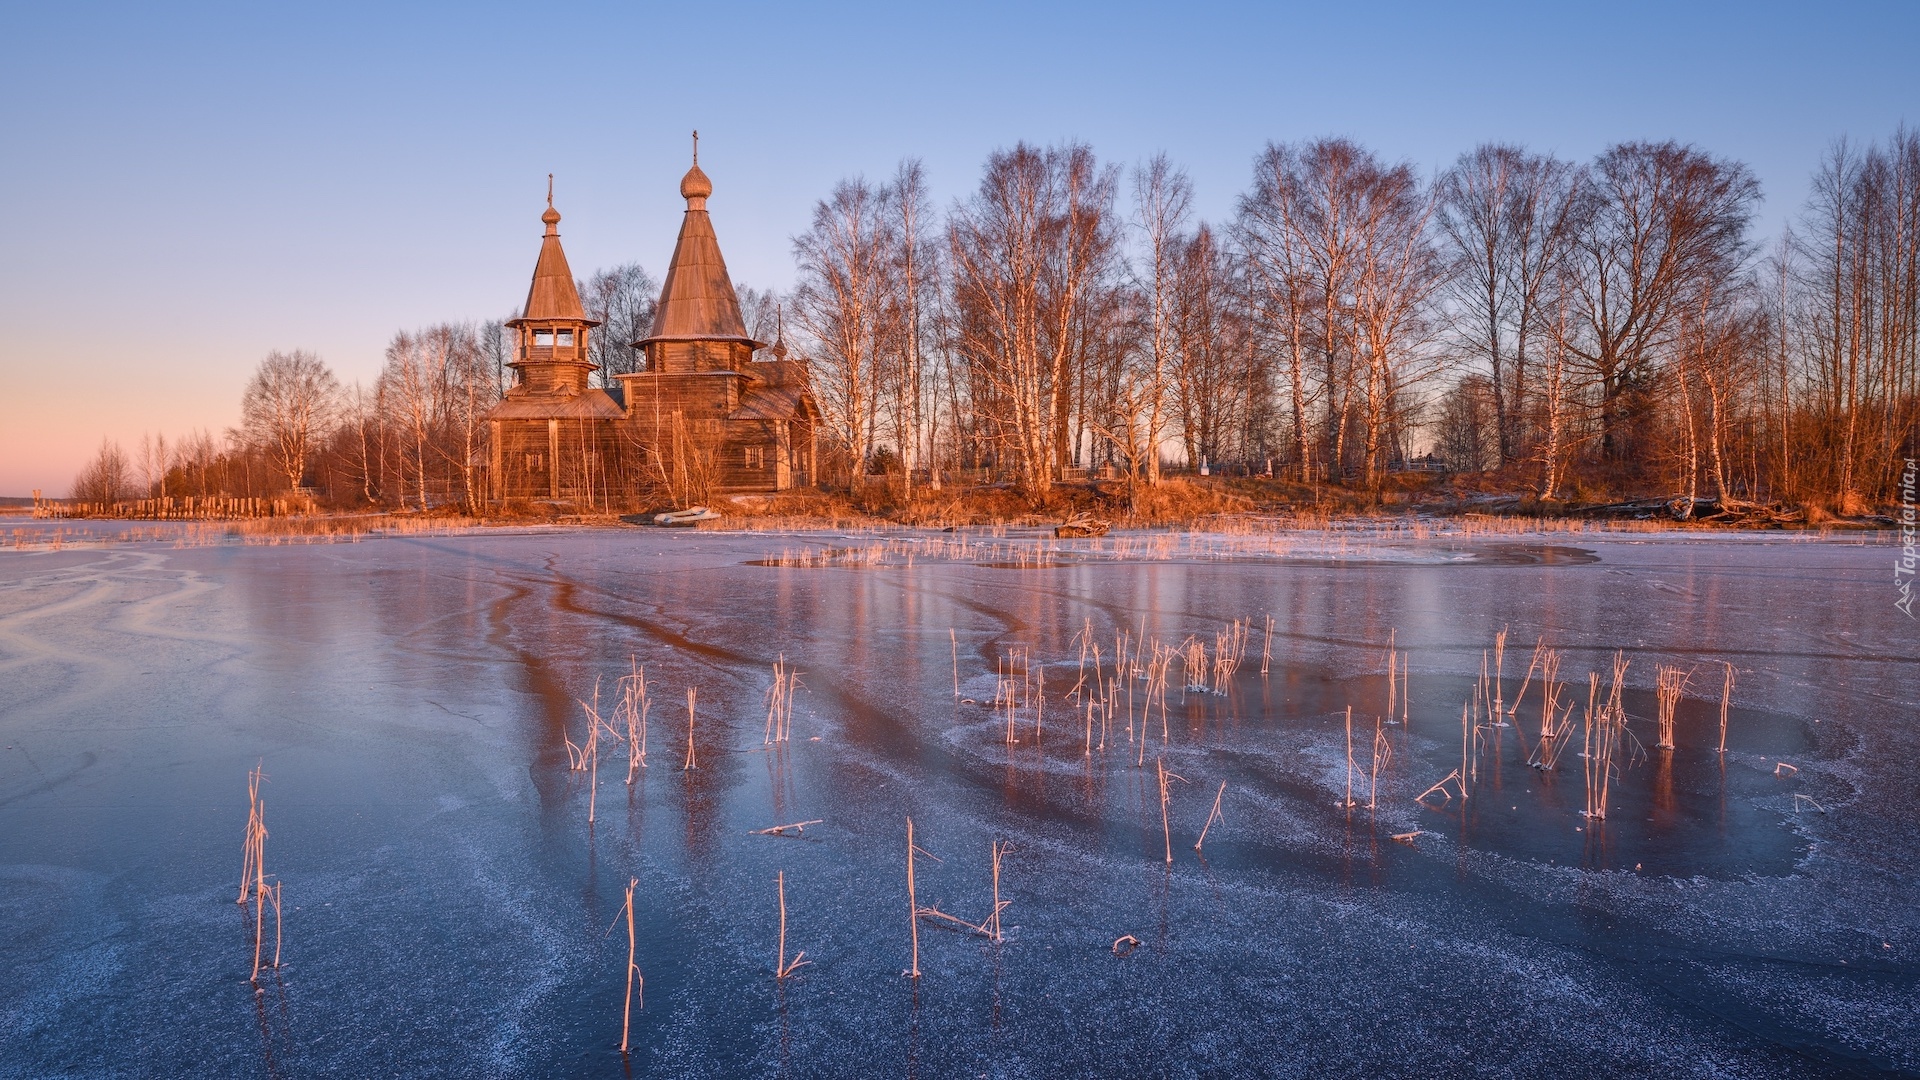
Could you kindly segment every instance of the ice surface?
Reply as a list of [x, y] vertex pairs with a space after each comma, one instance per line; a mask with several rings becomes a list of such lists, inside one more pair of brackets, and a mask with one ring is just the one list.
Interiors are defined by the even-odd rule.
[[[23, 521], [0, 571], [0, 1075], [616, 1075], [626, 941], [616, 917], [633, 876], [645, 994], [629, 1067], [635, 1075], [1839, 1075], [1920, 1068], [1920, 863], [1912, 839], [1920, 635], [1894, 607], [1885, 540], [1820, 541], [1774, 536], [1467, 536], [1384, 530], [1242, 536], [1140, 534], [1062, 545], [1028, 536], [741, 534], [653, 530], [497, 530], [273, 546], [107, 523], [59, 545]], [[1632, 660], [1626, 708], [1649, 747], [1655, 662], [1698, 666], [1672, 754], [1653, 750], [1622, 770], [1605, 824], [1584, 820], [1581, 763], [1569, 753], [1551, 776], [1526, 767], [1538, 706], [1487, 736], [1468, 801], [1411, 798], [1460, 763], [1459, 711], [1500, 628], [1509, 628], [1503, 692], [1516, 692], [1536, 638], [1562, 650], [1570, 701], [1619, 649]], [[1105, 749], [1088, 754], [1078, 635], [1089, 618], [1110, 671], [1117, 632], [1176, 645], [1251, 618], [1250, 654], [1224, 696], [1168, 690], [1167, 742], [1136, 679], [1134, 723], [1109, 717]], [[247, 769], [265, 761], [268, 869], [285, 883], [286, 967], [254, 994], [251, 929], [237, 896]], [[628, 789], [624, 746], [604, 735], [592, 828], [587, 777], [567, 768], [597, 678], [605, 709], [631, 657], [647, 666], [650, 763]], [[1006, 840], [1004, 943], [922, 921], [918, 981], [907, 979], [906, 816], [916, 823], [919, 901], [974, 921], [991, 910], [990, 841]], [[1411, 656], [1411, 715], [1379, 729], [1393, 753], [1367, 806], [1388, 634]], [[993, 692], [1018, 649], [1045, 671], [1044, 732], [1016, 705], [1012, 746]], [[765, 695], [779, 655], [802, 672], [790, 745], [764, 747]], [[787, 876], [788, 946], [814, 963], [775, 983], [776, 870]], [[1716, 755], [1720, 661], [1739, 668], [1728, 755]], [[698, 686], [699, 771], [683, 772], [686, 686]], [[1155, 759], [1171, 772], [1172, 867], [1165, 864]], [[1357, 807], [1347, 808], [1346, 707], [1354, 708]], [[1191, 847], [1222, 780], [1224, 821]], [[1276, 620], [1271, 673], [1259, 675], [1264, 617]], [[814, 819], [798, 838], [752, 831]], [[1144, 943], [1123, 959], [1110, 946], [1125, 933]]]

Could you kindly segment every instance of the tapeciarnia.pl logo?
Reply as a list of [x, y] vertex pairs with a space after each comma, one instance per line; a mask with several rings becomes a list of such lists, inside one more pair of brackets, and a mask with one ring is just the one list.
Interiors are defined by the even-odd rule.
[[1900, 552], [1895, 564], [1895, 582], [1898, 595], [1896, 606], [1910, 618], [1915, 617], [1913, 587], [1916, 570], [1916, 461], [1907, 458], [1901, 478]]

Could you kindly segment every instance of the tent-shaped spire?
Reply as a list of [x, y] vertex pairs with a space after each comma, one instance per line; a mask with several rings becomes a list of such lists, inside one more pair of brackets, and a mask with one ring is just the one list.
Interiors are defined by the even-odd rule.
[[553, 206], [550, 176], [547, 207], [540, 219], [545, 223], [545, 233], [526, 302], [520, 317], [507, 323], [513, 327], [528, 321], [562, 320], [580, 322], [590, 326], [599, 326], [599, 321], [587, 319], [557, 231], [561, 216]]
[[737, 299], [705, 205], [713, 184], [697, 164], [697, 132], [693, 164], [682, 180], [679, 191], [688, 204], [649, 335], [633, 345], [640, 346], [659, 341], [739, 341], [758, 349], [765, 345], [748, 337]]

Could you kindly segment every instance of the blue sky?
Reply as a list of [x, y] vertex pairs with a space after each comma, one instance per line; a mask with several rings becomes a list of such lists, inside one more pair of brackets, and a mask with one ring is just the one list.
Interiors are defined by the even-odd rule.
[[904, 155], [922, 157], [941, 203], [967, 192], [988, 152], [1018, 140], [1086, 139], [1103, 159], [1129, 164], [1163, 149], [1192, 173], [1201, 215], [1224, 219], [1264, 142], [1339, 133], [1432, 171], [1481, 140], [1511, 140], [1582, 159], [1617, 139], [1678, 138], [1751, 164], [1766, 189], [1761, 231], [1770, 237], [1799, 210], [1816, 160], [1839, 135], [1871, 140], [1920, 115], [1920, 4], [1290, 5], [548, 5], [334, 5], [10, 5], [0, 17], [0, 236], [0, 495], [63, 489], [100, 438], [231, 426], [248, 372], [269, 348], [313, 348], [346, 379], [371, 380], [396, 328], [507, 314], [522, 297], [537, 247], [547, 172], [555, 172], [562, 231], [575, 272], [635, 259], [659, 274], [672, 248], [690, 129], [699, 127], [718, 234], [736, 279], [785, 288], [792, 276], [789, 241], [836, 178], [888, 174]]

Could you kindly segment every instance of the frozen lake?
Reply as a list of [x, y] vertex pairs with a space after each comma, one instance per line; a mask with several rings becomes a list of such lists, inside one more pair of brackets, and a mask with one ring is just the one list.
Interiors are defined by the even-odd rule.
[[[1915, 843], [1920, 627], [1895, 609], [1890, 540], [1745, 535], [1143, 534], [1061, 544], [1020, 536], [511, 529], [292, 546], [222, 544], [215, 530], [98, 525], [52, 548], [43, 522], [1, 521], [0, 675], [0, 1075], [1159, 1075], [1818, 1076], [1920, 1071], [1920, 856]], [[249, 768], [265, 763], [266, 868], [284, 887], [284, 965], [254, 990], [252, 909], [237, 905]], [[1604, 700], [1616, 651], [1630, 662], [1621, 695], [1629, 725], [1600, 821], [1588, 817], [1582, 720], [1594, 671]], [[632, 784], [622, 738], [600, 734], [597, 777], [569, 766], [597, 686], [603, 715], [636, 664], [649, 684], [648, 758]], [[1540, 769], [1541, 676], [1527, 675], [1537, 642], [1557, 651], [1569, 727], [1553, 770]], [[918, 904], [985, 926], [994, 904], [991, 846], [1002, 840], [1000, 941], [932, 915], [921, 919], [915, 980], [905, 870], [907, 817], [916, 829]], [[644, 990], [627, 1060], [619, 1054], [630, 877]], [[1669, 751], [1654, 747], [1658, 664], [1690, 672]], [[779, 658], [799, 672], [788, 742], [768, 746], [768, 693]], [[1501, 629], [1505, 656], [1486, 684], [1512, 715], [1462, 728]], [[787, 949], [811, 962], [778, 982], [776, 872], [786, 879]], [[1736, 668], [1725, 754], [1717, 752], [1724, 665]], [[1237, 671], [1214, 667], [1235, 620], [1246, 620]], [[1468, 797], [1415, 795], [1464, 765]], [[698, 769], [684, 770], [690, 686]], [[1193, 641], [1205, 660], [1155, 664]], [[815, 819], [799, 836], [755, 831]], [[1407, 669], [1388, 684], [1389, 640]]]

